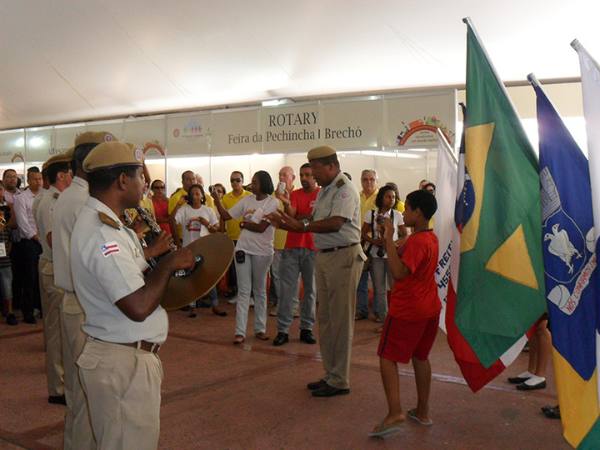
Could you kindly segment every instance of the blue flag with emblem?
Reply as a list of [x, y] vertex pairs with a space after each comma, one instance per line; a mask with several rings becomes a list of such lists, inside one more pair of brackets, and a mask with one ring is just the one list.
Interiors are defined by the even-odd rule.
[[596, 269], [596, 254], [589, 164], [587, 159], [570, 134], [534, 76], [529, 75], [537, 97], [537, 111], [539, 134], [540, 181], [541, 185], [544, 266], [550, 330], [552, 334], [553, 352], [557, 388], [565, 437], [570, 444], [577, 448], [598, 417], [596, 361], [596, 334], [600, 278]]

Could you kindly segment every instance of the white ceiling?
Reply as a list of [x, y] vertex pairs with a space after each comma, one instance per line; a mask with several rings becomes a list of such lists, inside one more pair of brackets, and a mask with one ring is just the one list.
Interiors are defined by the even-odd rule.
[[279, 97], [294, 97], [464, 83], [466, 26], [460, 21], [463, 16], [471, 16], [503, 80], [522, 80], [532, 70], [541, 79], [579, 76], [578, 60], [568, 43], [576, 36], [596, 58], [600, 58], [599, 0], [481, 0], [477, 1], [407, 0], [278, 0], [229, 1], [175, 0], [0, 0], [0, 129], [30, 125], [247, 102]]

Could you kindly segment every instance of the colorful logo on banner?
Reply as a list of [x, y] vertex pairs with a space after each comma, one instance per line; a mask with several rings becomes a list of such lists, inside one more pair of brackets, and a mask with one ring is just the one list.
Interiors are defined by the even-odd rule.
[[190, 119], [184, 126], [182, 130], [176, 127], [173, 131], [173, 135], [175, 138], [184, 137], [198, 137], [203, 136], [203, 129], [199, 121], [192, 119]]
[[149, 152], [153, 150], [157, 151], [160, 155], [164, 157], [165, 156], [165, 152], [163, 147], [157, 142], [149, 142], [144, 145], [143, 150], [143, 154], [144, 156]]
[[397, 146], [414, 145], [422, 145], [424, 146], [437, 145], [438, 141], [436, 132], [438, 128], [442, 132], [447, 140], [451, 145], [454, 141], [455, 133], [451, 130], [435, 116], [427, 116], [410, 122], [401, 122], [403, 128], [397, 136], [396, 140]]

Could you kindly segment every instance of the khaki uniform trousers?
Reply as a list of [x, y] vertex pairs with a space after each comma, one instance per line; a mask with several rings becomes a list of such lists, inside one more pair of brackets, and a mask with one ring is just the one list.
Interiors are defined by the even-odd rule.
[[154, 450], [159, 446], [161, 387], [163, 373], [161, 361], [156, 354], [132, 347], [99, 341], [89, 337], [83, 351], [77, 362], [84, 390], [89, 401], [91, 422], [99, 449]]
[[349, 389], [349, 376], [355, 311], [356, 307], [355, 296], [365, 257], [359, 244], [354, 246], [326, 253], [318, 252], [315, 259], [315, 275], [317, 290], [319, 334], [320, 349], [325, 373], [324, 380], [331, 386], [341, 389]]
[[81, 353], [85, 344], [86, 336], [82, 329], [85, 316], [74, 293], [65, 291], [61, 305], [61, 324], [63, 348], [63, 361], [65, 373], [65, 394], [67, 406], [65, 416], [64, 446], [65, 450], [96, 449], [96, 444], [92, 432], [87, 403], [80, 381], [76, 363], [77, 359]]
[[62, 351], [61, 320], [60, 307], [64, 293], [64, 291], [54, 285], [53, 270], [53, 263], [40, 257], [39, 264], [39, 276], [40, 292], [43, 316], [47, 382], [48, 396], [60, 396], [64, 395], [64, 372]]

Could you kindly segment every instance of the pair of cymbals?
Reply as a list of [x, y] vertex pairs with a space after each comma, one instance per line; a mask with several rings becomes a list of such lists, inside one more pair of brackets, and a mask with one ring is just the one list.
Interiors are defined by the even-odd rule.
[[201, 298], [209, 293], [226, 273], [233, 259], [234, 245], [230, 238], [221, 233], [214, 233], [198, 239], [187, 246], [192, 252], [194, 257], [201, 256], [202, 261], [189, 275], [182, 277], [171, 276], [161, 303], [162, 307], [167, 310], [177, 310]]

